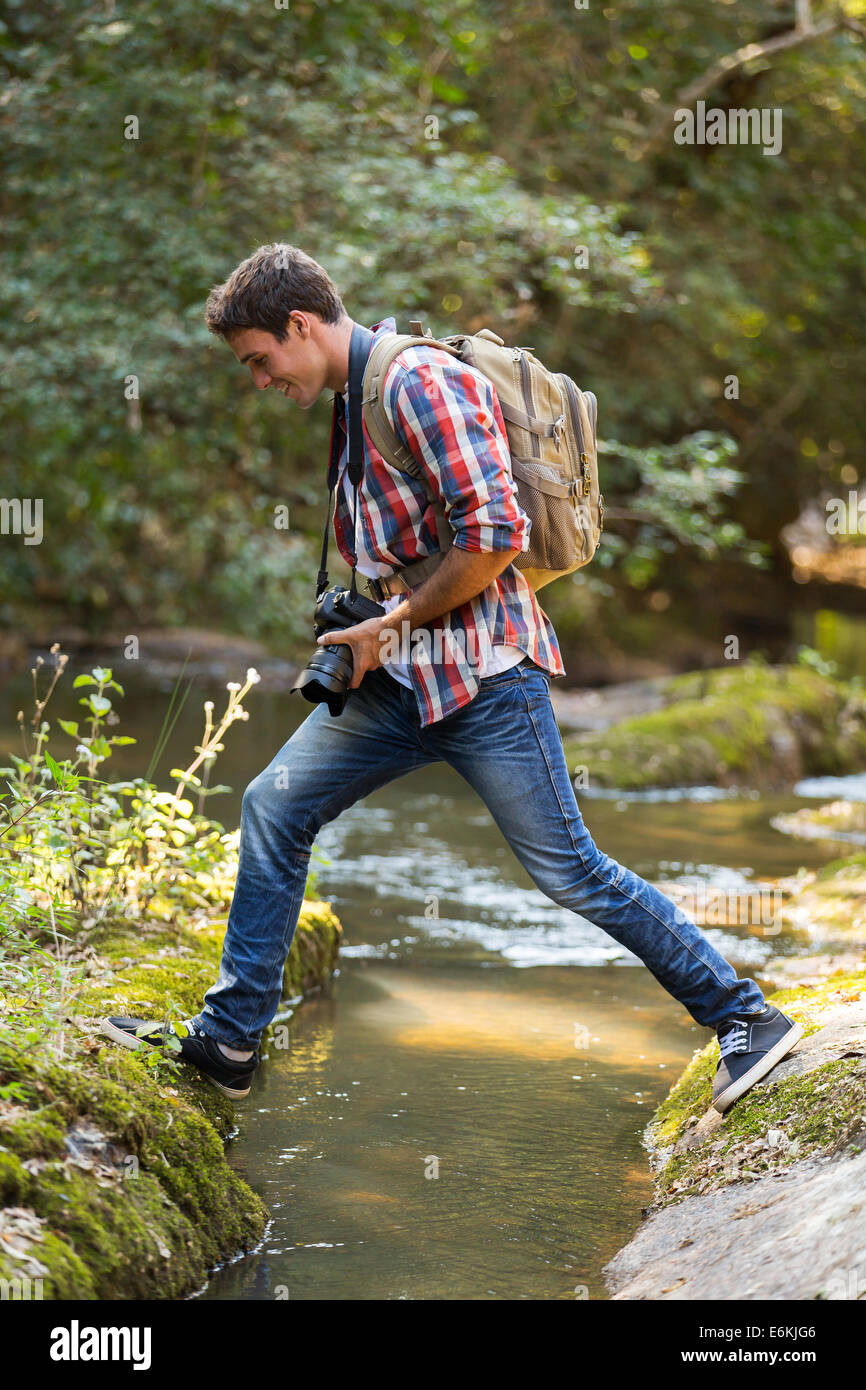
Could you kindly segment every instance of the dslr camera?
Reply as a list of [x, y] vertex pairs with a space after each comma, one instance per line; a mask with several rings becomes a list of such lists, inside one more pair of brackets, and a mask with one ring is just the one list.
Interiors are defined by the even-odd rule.
[[[299, 691], [311, 703], [326, 703], [331, 715], [336, 717], [343, 711], [348, 694], [353, 668], [353, 657], [351, 648], [347, 643], [319, 645], [291, 692]], [[314, 628], [316, 637], [353, 626], [371, 618], [384, 615], [385, 608], [374, 601], [340, 586], [334, 586], [323, 591], [316, 601], [314, 617]]]

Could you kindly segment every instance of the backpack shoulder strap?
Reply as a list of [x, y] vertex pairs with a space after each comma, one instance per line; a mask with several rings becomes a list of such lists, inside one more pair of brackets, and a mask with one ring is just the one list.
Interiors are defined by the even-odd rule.
[[[383, 389], [387, 373], [394, 360], [405, 348], [417, 345], [438, 348], [459, 359], [461, 355], [458, 347], [419, 332], [410, 334], [383, 334], [373, 343], [364, 376], [362, 398], [364, 424], [375, 448], [389, 464], [421, 481], [429, 493], [429, 484], [412, 452], [399, 440], [384, 408]], [[404, 583], [414, 586], [422, 582], [434, 571], [451, 545], [453, 537], [441, 500], [435, 499], [434, 513], [440, 550], [428, 557], [398, 571]], [[412, 327], [422, 329], [421, 323], [413, 322]]]
[[456, 346], [423, 335], [387, 333], [378, 336], [371, 350], [364, 375], [362, 399], [365, 425], [371, 440], [377, 450], [389, 464], [422, 480], [423, 475], [417, 462], [411, 452], [397, 437], [384, 408], [383, 389], [388, 370], [397, 356], [406, 348], [414, 346], [435, 347], [459, 359], [460, 353]]

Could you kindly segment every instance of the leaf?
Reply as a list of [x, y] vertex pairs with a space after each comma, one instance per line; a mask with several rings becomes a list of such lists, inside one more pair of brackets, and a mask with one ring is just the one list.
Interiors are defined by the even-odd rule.
[[73, 689], [85, 686], [91, 686], [98, 683], [89, 675], [82, 674], [82, 675], [77, 676], [73, 682]]
[[134, 737], [126, 736], [114, 736], [109, 740], [112, 745], [119, 746], [132, 745], [138, 742]]
[[111, 702], [107, 697], [99, 695], [91, 695], [88, 699], [90, 707], [95, 715], [101, 716], [107, 713], [111, 708]]
[[67, 720], [59, 719], [58, 722], [62, 730], [72, 737], [78, 737], [79, 726], [77, 722]]
[[54, 780], [58, 785], [62, 785], [63, 777], [63, 773], [60, 767], [50, 753], [46, 750], [44, 755], [46, 764], [50, 771]]
[[434, 73], [431, 82], [431, 90], [442, 99], [451, 103], [465, 102], [466, 96], [465, 90], [450, 84]]

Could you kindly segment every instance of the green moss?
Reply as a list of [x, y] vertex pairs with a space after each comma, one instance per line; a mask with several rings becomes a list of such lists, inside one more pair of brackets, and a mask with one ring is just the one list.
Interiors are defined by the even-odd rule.
[[[715, 1038], [695, 1055], [655, 1113], [646, 1130], [646, 1141], [656, 1153], [656, 1205], [664, 1205], [692, 1194], [754, 1177], [808, 1155], [832, 1154], [851, 1144], [861, 1148], [866, 1139], [866, 1064], [859, 1058], [833, 1060], [806, 1073], [753, 1089], [740, 1099], [703, 1143], [674, 1156], [672, 1151], [691, 1123], [709, 1111], [719, 1051]], [[813, 1015], [835, 1004], [859, 1000], [866, 988], [866, 968], [838, 972], [815, 986], [801, 984], [775, 992], [767, 999], [803, 1024], [805, 1037], [820, 1029]], [[770, 1146], [764, 1142], [770, 1130], [780, 1130], [785, 1136], [784, 1146]]]
[[55, 1104], [31, 1110], [25, 1110], [13, 1120], [2, 1126], [3, 1142], [6, 1149], [27, 1159], [54, 1156], [64, 1153], [66, 1126], [62, 1112]]
[[[93, 1281], [87, 1267], [75, 1252], [54, 1231], [48, 1230], [42, 1233], [36, 1254], [41, 1266], [50, 1270], [49, 1276], [35, 1276], [43, 1279], [42, 1297], [56, 1299], [81, 1299], [92, 1300], [96, 1298]], [[8, 1280], [21, 1277], [21, 1266], [0, 1254], [0, 1279]]]
[[[144, 924], [115, 921], [102, 926], [89, 940], [96, 954], [79, 997], [79, 1008], [110, 1012], [151, 1012], [157, 1017], [199, 1011], [203, 996], [216, 977], [226, 920], [209, 918], [194, 922], [168, 923], [153, 921]], [[327, 902], [304, 902], [284, 973], [284, 996], [297, 997], [319, 986], [336, 967], [341, 936], [341, 925]]]
[[866, 697], [855, 688], [799, 666], [770, 667], [748, 661], [741, 665], [675, 676], [662, 687], [665, 708], [623, 721], [600, 733], [565, 739], [566, 757], [571, 767], [587, 766], [594, 785], [630, 789], [696, 784], [728, 786], [779, 787], [805, 775], [842, 774], [866, 758]]
[[[855, 1141], [855, 1147], [862, 1147], [866, 1123], [866, 1066], [861, 1059], [836, 1059], [805, 1073], [750, 1092], [734, 1106], [710, 1144], [705, 1144], [669, 1160], [657, 1182], [657, 1201], [663, 1205], [672, 1200], [679, 1200], [697, 1190], [704, 1192], [786, 1166], [807, 1156], [834, 1154]], [[771, 1130], [783, 1131], [787, 1146], [773, 1149], [764, 1142]]]
[[[218, 1133], [201, 1110], [168, 1093], [135, 1055], [106, 1049], [62, 1063], [34, 1054], [22, 1055], [5, 1046], [0, 1049], [0, 1081], [23, 1080], [23, 1094], [48, 1101], [36, 1110], [13, 1110], [0, 1124], [0, 1136], [4, 1149], [4, 1199], [27, 1207], [43, 1220], [55, 1244], [40, 1242], [35, 1255], [47, 1267], [45, 1297], [153, 1298], [178, 1296], [200, 1285], [210, 1265], [260, 1240], [266, 1218], [265, 1206], [228, 1167]], [[106, 1152], [94, 1163], [66, 1152], [65, 1134], [75, 1126], [106, 1136]], [[44, 1157], [26, 1173], [13, 1158], [38, 1149]]]
[[29, 1183], [29, 1175], [18, 1157], [4, 1148], [0, 1150], [0, 1202], [4, 1206], [26, 1206], [26, 1196]]
[[[819, 1010], [847, 997], [858, 997], [861, 992], [866, 991], [866, 969], [853, 970], [838, 972], [815, 986], [796, 985], [779, 990], [769, 997], [773, 1003], [788, 1013], [808, 1022], [808, 1011]], [[806, 1035], [815, 1030], [815, 1024], [806, 1028]]]
[[717, 1041], [712, 1041], [702, 1050], [695, 1053], [688, 1066], [675, 1083], [665, 1100], [658, 1107], [648, 1128], [648, 1134], [654, 1147], [663, 1150], [674, 1144], [686, 1127], [690, 1119], [699, 1118], [708, 1109], [712, 1099], [712, 1084], [719, 1056]]
[[[674, 1084], [667, 1097], [656, 1110], [647, 1130], [647, 1137], [654, 1148], [664, 1152], [675, 1144], [692, 1119], [698, 1118], [710, 1108], [712, 1101], [712, 1085], [719, 1057], [718, 1041], [714, 1038], [700, 1051], [696, 1053], [689, 1065]], [[805, 1037], [818, 1030], [817, 1025], [808, 1017], [811, 1011], [820, 1009], [847, 995], [858, 996], [866, 987], [866, 968], [850, 972], [839, 972], [815, 987], [799, 985], [784, 989], [767, 996], [768, 1000], [803, 1024]], [[740, 1101], [731, 1113], [735, 1113], [744, 1102]]]
[[820, 867], [816, 875], [819, 883], [831, 882], [837, 887], [840, 873], [853, 877], [866, 877], [866, 852], [843, 856]]
[[[180, 1297], [199, 1286], [213, 1265], [259, 1242], [268, 1216], [262, 1200], [228, 1167], [222, 1141], [233, 1125], [233, 1106], [192, 1069], [176, 1066], [156, 1077], [141, 1055], [114, 1047], [95, 1031], [96, 1019], [107, 1012], [131, 1009], [158, 1017], [195, 1011], [216, 974], [224, 923], [209, 920], [174, 922], [108, 922], [89, 936], [90, 956], [75, 1013], [93, 1016], [94, 1028], [67, 1035], [65, 1057], [0, 1044], [0, 1087], [15, 1083], [15, 1101], [0, 1108], [0, 1192], [4, 1206], [24, 1207], [43, 1222], [30, 1252], [47, 1271], [43, 1281], [45, 1298], [148, 1299]], [[321, 984], [336, 964], [341, 928], [328, 903], [305, 903], [285, 973], [285, 994], [295, 997]], [[20, 1274], [8, 1254], [0, 1254], [0, 1278]], [[91, 1148], [67, 1144], [72, 1131], [89, 1135]]]

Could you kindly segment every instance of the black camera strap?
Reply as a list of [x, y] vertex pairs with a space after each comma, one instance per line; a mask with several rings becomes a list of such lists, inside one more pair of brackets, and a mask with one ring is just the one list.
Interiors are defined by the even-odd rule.
[[[357, 593], [356, 567], [357, 559], [357, 523], [358, 493], [364, 470], [363, 424], [363, 378], [374, 335], [370, 330], [355, 322], [352, 330], [349, 353], [348, 392], [348, 460], [347, 467], [349, 482], [354, 486], [353, 555], [351, 590], [353, 595]], [[327, 560], [331, 519], [331, 502], [338, 479], [339, 463], [342, 451], [342, 422], [345, 413], [342, 395], [338, 392], [334, 397], [328, 476], [329, 495], [320, 568], [317, 577], [316, 598], [328, 587]]]

